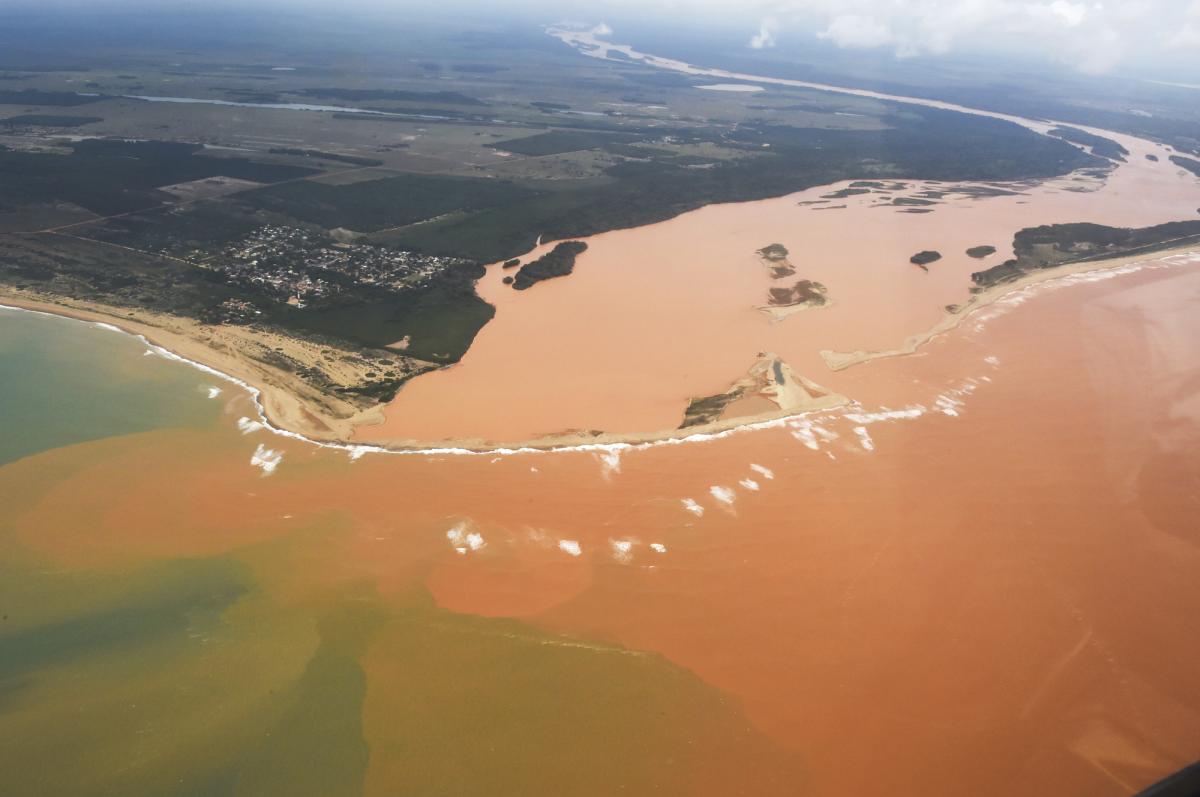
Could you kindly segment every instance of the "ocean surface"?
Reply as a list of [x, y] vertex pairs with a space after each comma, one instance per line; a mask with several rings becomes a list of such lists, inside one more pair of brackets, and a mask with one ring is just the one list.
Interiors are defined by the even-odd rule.
[[161, 358], [144, 356], [146, 347], [128, 335], [94, 325], [85, 325], [71, 320], [0, 308], [0, 437], [0, 465], [49, 449], [116, 435], [123, 435], [172, 426], [197, 426], [209, 423], [219, 414], [219, 407], [207, 399], [210, 389], [218, 386], [193, 368], [176, 362], [166, 366]]
[[1128, 795], [1200, 757], [1200, 638], [1194, 632], [1200, 589], [1200, 265], [1180, 257], [1038, 285], [989, 306], [911, 356], [879, 360], [840, 372], [858, 405], [705, 441], [599, 451], [503, 455], [352, 455], [276, 435], [259, 423], [251, 397], [230, 383], [151, 353], [136, 339], [92, 325], [3, 310], [0, 323], [0, 793], [49, 795], [658, 794]]

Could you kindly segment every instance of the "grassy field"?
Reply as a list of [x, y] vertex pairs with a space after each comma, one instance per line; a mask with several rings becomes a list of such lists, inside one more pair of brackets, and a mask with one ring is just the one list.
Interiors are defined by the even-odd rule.
[[0, 207], [15, 207], [33, 202], [67, 201], [100, 215], [120, 214], [160, 204], [166, 199], [155, 191], [156, 187], [218, 175], [265, 182], [288, 180], [317, 173], [304, 167], [256, 162], [243, 158], [211, 158], [200, 156], [201, 145], [181, 142], [85, 139], [72, 144], [70, 155], [8, 151], [0, 152]]
[[253, 207], [285, 215], [326, 228], [344, 228], [367, 232], [411, 224], [451, 213], [468, 213], [521, 201], [535, 195], [534, 191], [506, 181], [440, 176], [405, 175], [347, 185], [326, 185], [305, 180], [246, 193], [240, 198]]

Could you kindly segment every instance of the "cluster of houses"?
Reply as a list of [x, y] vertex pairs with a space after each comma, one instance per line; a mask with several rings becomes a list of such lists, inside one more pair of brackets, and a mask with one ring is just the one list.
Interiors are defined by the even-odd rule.
[[217, 257], [209, 259], [209, 267], [221, 273], [232, 283], [254, 288], [258, 291], [301, 308], [314, 300], [338, 293], [349, 284], [373, 285], [396, 291], [424, 285], [436, 274], [453, 265], [467, 262], [456, 258], [423, 254], [358, 243], [336, 242], [319, 233], [291, 226], [267, 225], [230, 244]]

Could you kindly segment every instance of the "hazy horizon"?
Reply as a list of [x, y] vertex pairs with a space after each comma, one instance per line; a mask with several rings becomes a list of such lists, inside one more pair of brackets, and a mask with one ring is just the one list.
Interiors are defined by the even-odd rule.
[[545, 0], [525, 0], [500, 8], [473, 0], [450, 0], [431, 10], [416, 3], [391, 0], [359, 0], [335, 5], [314, 1], [259, 0], [251, 4], [216, 3], [200, 8], [182, 1], [109, 0], [101, 4], [67, 0], [45, 3], [17, 2], [0, 11], [5, 29], [20, 30], [20, 20], [45, 16], [57, 25], [69, 25], [71, 19], [109, 17], [124, 13], [203, 20], [244, 19], [259, 11], [271, 11], [273, 23], [298, 22], [314, 14], [336, 13], [344, 22], [402, 26], [414, 19], [462, 21], [464, 12], [475, 22], [507, 20], [541, 24], [569, 21], [611, 28], [619, 39], [623, 30], [642, 27], [683, 35], [722, 35], [747, 50], [819, 55], [831, 49], [899, 62], [915, 59], [1006, 57], [1050, 63], [1084, 74], [1127, 74], [1164, 80], [1177, 79], [1191, 88], [1200, 85], [1200, 0], [1138, 0], [1116, 4], [1066, 0], [1003, 2], [936, 0], [753, 0], [735, 5], [717, 0], [656, 0], [635, 3], [628, 0], [594, 0], [584, 3], [556, 3]]

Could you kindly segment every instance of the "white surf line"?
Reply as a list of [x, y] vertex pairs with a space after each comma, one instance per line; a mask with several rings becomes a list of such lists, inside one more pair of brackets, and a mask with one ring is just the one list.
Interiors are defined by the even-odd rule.
[[[795, 419], [822, 412], [803, 413], [751, 424], [736, 426], [713, 433], [697, 433], [679, 438], [668, 438], [637, 443], [584, 444], [541, 448], [535, 447], [476, 449], [445, 447], [393, 449], [382, 446], [321, 441], [276, 426], [267, 417], [259, 389], [236, 377], [174, 353], [149, 341], [143, 335], [103, 322], [85, 320], [43, 311], [0, 304], [0, 309], [18, 310], [51, 317], [65, 318], [131, 335], [167, 359], [183, 362], [241, 387], [250, 394], [264, 426], [273, 433], [323, 448], [345, 451], [355, 460], [367, 453], [437, 456], [442, 455], [502, 455], [579, 452], [615, 452], [722, 439], [733, 434], [782, 426]], [[1042, 134], [1054, 127], [1065, 125], [1099, 135], [1132, 140], [1158, 147], [1156, 142], [1104, 129], [1057, 121], [1041, 121], [934, 100], [904, 96], [834, 85], [699, 67], [684, 62], [638, 52], [628, 45], [613, 44], [599, 40], [589, 31], [572, 30], [551, 26], [544, 31], [584, 55], [608, 60], [607, 51], [614, 50], [652, 67], [699, 76], [764, 83], [817, 90], [946, 110], [1005, 120]], [[1149, 260], [1127, 265], [1140, 267], [1153, 262]], [[227, 101], [214, 101], [218, 104], [237, 104]], [[540, 235], [536, 246], [542, 245]], [[170, 98], [178, 101], [187, 98]]]
[[277, 426], [267, 417], [260, 389], [239, 378], [197, 361], [184, 357], [148, 340], [145, 336], [110, 323], [77, 318], [73, 316], [0, 303], [0, 310], [10, 310], [70, 321], [127, 335], [139, 341], [155, 354], [169, 360], [186, 364], [207, 374], [220, 378], [245, 390], [251, 397], [262, 428], [274, 434], [322, 448], [347, 452], [355, 461], [367, 453], [414, 456], [471, 455], [506, 456], [511, 455], [586, 452], [609, 454], [620, 452], [644, 450], [656, 447], [720, 440], [739, 433], [782, 427], [810, 414], [827, 414], [829, 410], [815, 410], [728, 428], [720, 431], [636, 442], [596, 443], [543, 447], [500, 447], [481, 449], [454, 447], [440, 447], [396, 449], [378, 445], [322, 441]]
[[[862, 405], [854, 401], [845, 407], [813, 410], [752, 423], [734, 426], [719, 431], [638, 442], [597, 443], [544, 447], [501, 447], [482, 449], [442, 447], [395, 449], [377, 445], [322, 441], [276, 426], [267, 416], [259, 389], [239, 378], [177, 354], [148, 340], [144, 335], [124, 329], [113, 324], [0, 303], [0, 310], [9, 310], [71, 321], [131, 336], [165, 359], [181, 362], [240, 387], [250, 395], [262, 427], [271, 433], [322, 448], [347, 452], [354, 461], [369, 453], [412, 456], [499, 456], [585, 452], [609, 453], [648, 450], [657, 447], [723, 440], [734, 435], [775, 428], [802, 428], [807, 432], [818, 432], [827, 442], [829, 433], [812, 422], [810, 418], [836, 417], [841, 409], [856, 412]], [[1183, 252], [1155, 259], [1132, 262], [1094, 271], [1063, 275], [1017, 289], [1013, 296], [1048, 288], [1096, 281], [1152, 269], [1161, 269], [1200, 263], [1200, 252]], [[969, 311], [963, 319], [995, 307], [1010, 296], [1006, 295], [992, 303]], [[917, 408], [898, 412], [911, 413]]]

